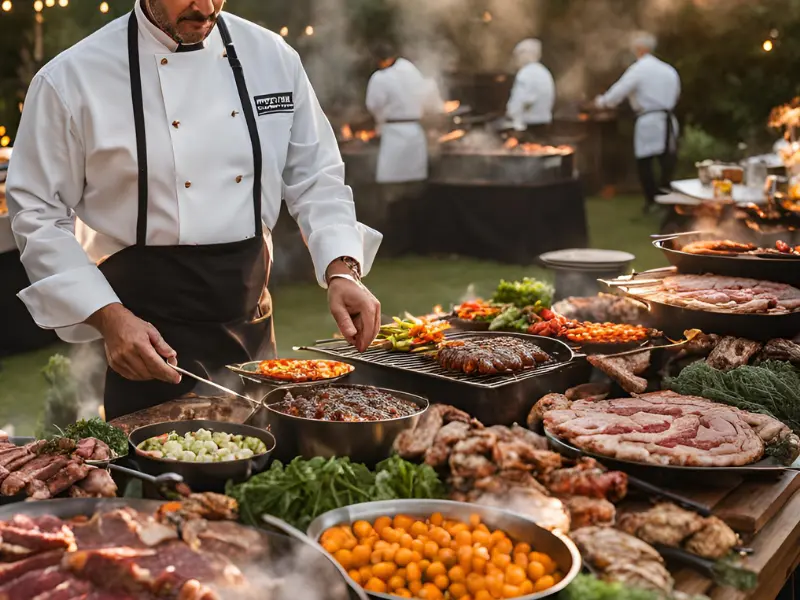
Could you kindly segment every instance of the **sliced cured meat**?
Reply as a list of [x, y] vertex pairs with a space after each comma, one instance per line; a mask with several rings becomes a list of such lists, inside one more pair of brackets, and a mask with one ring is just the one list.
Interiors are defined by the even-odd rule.
[[545, 426], [554, 434], [568, 440], [583, 450], [623, 460], [666, 465], [711, 466], [737, 466], [749, 464], [762, 457], [764, 450], [764, 442], [758, 432], [764, 427], [765, 435], [778, 435], [763, 418], [771, 418], [746, 412], [697, 397], [680, 395], [673, 392], [657, 392], [632, 398], [591, 402], [574, 401], [569, 408], [549, 411], [544, 416]]

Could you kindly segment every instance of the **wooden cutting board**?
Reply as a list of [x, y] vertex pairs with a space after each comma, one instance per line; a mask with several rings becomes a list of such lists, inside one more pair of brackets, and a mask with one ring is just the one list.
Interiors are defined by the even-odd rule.
[[[750, 537], [762, 529], [789, 500], [796, 491], [800, 489], [800, 473], [788, 471], [778, 475], [768, 475], [755, 478], [745, 478], [739, 475], [725, 479], [717, 479], [713, 485], [704, 486], [697, 482], [661, 485], [667, 489], [711, 508], [714, 515], [722, 519], [738, 532], [746, 537]], [[623, 506], [623, 512], [628, 508]]]

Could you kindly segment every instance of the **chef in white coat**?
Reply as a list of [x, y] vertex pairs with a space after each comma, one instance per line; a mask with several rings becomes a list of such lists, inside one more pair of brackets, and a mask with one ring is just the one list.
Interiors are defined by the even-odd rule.
[[[677, 145], [679, 130], [678, 122], [673, 111], [679, 100], [681, 87], [679, 74], [672, 66], [655, 57], [656, 39], [651, 33], [639, 32], [633, 36], [632, 49], [638, 59], [606, 93], [596, 98], [595, 103], [598, 108], [614, 108], [627, 98], [638, 115], [635, 128], [635, 151], [640, 179], [646, 200], [645, 213], [655, 208], [655, 198], [660, 188], [668, 188], [677, 162]], [[655, 174], [655, 162], [660, 162], [661, 176], [658, 184]]]
[[396, 184], [425, 181], [428, 177], [428, 151], [425, 131], [420, 121], [427, 112], [441, 112], [443, 103], [434, 82], [425, 78], [415, 65], [408, 60], [398, 56], [394, 48], [389, 43], [382, 43], [372, 49], [379, 68], [371, 77], [367, 88], [366, 105], [375, 120], [381, 136], [376, 178], [376, 182]]
[[540, 40], [531, 38], [521, 41], [515, 48], [513, 54], [514, 63], [518, 70], [507, 105], [506, 114], [514, 129], [520, 132], [528, 131], [531, 135], [544, 134], [552, 121], [552, 113], [555, 100], [555, 83], [551, 73], [541, 62], [542, 46]]
[[[19, 294], [40, 327], [54, 329], [67, 342], [87, 342], [103, 336], [109, 363], [105, 399], [106, 417], [110, 419], [184, 395], [194, 387], [165, 364], [165, 360], [206, 376], [229, 364], [274, 355], [271, 314], [265, 293], [270, 259], [263, 235], [278, 219], [282, 197], [299, 225], [312, 255], [319, 284], [328, 288], [329, 306], [344, 336], [363, 351], [374, 338], [379, 327], [380, 305], [359, 280], [370, 268], [382, 236], [357, 222], [350, 188], [344, 185], [344, 168], [332, 130], [321, 109], [296, 52], [276, 34], [222, 11], [224, 0], [137, 0], [134, 9], [58, 56], [37, 74], [29, 90], [7, 181], [8, 202], [14, 232], [31, 285]], [[76, 215], [93, 232], [82, 246], [73, 234]]]

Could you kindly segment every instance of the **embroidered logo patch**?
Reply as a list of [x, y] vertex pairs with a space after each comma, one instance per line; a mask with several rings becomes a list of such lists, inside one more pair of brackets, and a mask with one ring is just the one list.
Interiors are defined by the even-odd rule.
[[294, 112], [293, 92], [288, 92], [284, 93], [272, 94], [257, 96], [254, 97], [258, 116], [261, 116], [269, 114], [288, 113]]

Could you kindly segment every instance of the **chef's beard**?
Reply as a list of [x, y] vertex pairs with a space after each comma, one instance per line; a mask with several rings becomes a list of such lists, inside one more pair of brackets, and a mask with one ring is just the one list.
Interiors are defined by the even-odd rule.
[[213, 27], [209, 28], [207, 33], [200, 32], [180, 33], [178, 26], [183, 21], [211, 22], [213, 26], [216, 22], [224, 4], [223, 2], [219, 12], [215, 13], [209, 17], [197, 11], [190, 9], [179, 15], [175, 24], [169, 20], [166, 8], [161, 0], [146, 0], [145, 4], [149, 10], [150, 16], [158, 27], [166, 33], [175, 41], [180, 44], [190, 45], [200, 43], [213, 31]]

